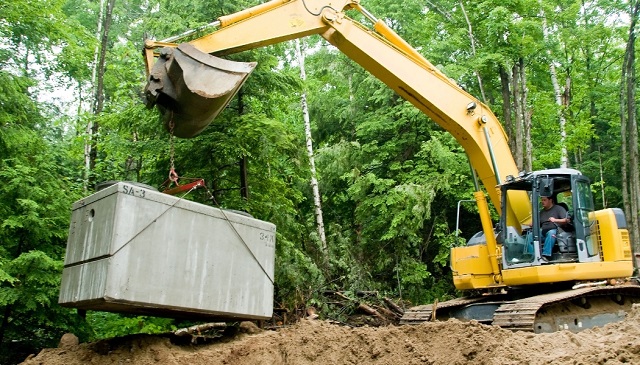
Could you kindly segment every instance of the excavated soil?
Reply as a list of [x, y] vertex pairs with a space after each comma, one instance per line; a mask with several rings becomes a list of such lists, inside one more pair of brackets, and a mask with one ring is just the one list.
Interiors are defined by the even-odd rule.
[[547, 334], [536, 334], [510, 331], [477, 323], [453, 320], [415, 325], [376, 327], [350, 327], [317, 320], [303, 320], [294, 325], [272, 331], [246, 330], [203, 345], [179, 344], [167, 336], [137, 335], [91, 343], [78, 344], [61, 342], [61, 348], [46, 349], [24, 361], [24, 365], [48, 364], [55, 365], [90, 364], [188, 364], [192, 365], [237, 364], [293, 364], [297, 365], [314, 364], [448, 364], [622, 364], [640, 364], [640, 307], [636, 306], [624, 321], [576, 333], [564, 331]]

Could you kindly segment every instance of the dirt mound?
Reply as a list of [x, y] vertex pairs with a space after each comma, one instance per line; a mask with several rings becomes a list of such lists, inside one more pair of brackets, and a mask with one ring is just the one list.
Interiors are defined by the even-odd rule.
[[411, 326], [363, 327], [354, 328], [321, 321], [303, 320], [295, 325], [274, 331], [254, 331], [250, 334], [243, 332], [206, 345], [177, 344], [166, 336], [137, 335], [88, 344], [81, 344], [54, 349], [46, 349], [36, 356], [25, 360], [24, 365], [46, 364], [57, 365], [88, 364], [188, 364], [192, 365], [235, 364], [377, 364], [552, 364], [640, 364], [640, 308], [635, 307], [623, 322], [613, 323], [601, 328], [589, 329], [576, 334], [565, 331], [548, 334], [535, 334], [510, 331], [477, 323], [453, 320]]

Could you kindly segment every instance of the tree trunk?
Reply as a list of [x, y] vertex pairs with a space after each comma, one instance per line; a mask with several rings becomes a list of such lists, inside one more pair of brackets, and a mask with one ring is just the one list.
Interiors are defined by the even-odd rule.
[[242, 198], [246, 201], [248, 201], [249, 197], [248, 181], [247, 166], [247, 156], [242, 156], [239, 161], [240, 181], [240, 193]]
[[[238, 163], [239, 173], [240, 195], [243, 200], [248, 201], [249, 199], [248, 174], [248, 161], [247, 156], [244, 155], [239, 158]], [[236, 94], [237, 98], [237, 106], [238, 116], [244, 115], [244, 100], [243, 93], [244, 92], [240, 91]]]
[[510, 83], [511, 85], [510, 75], [502, 65], [499, 69], [500, 74], [501, 84], [501, 88], [503, 100], [502, 106], [503, 118], [503, 122], [504, 126], [507, 136], [510, 149], [513, 153], [515, 150], [515, 146], [512, 116], [511, 99], [511, 90]]
[[[476, 57], [476, 49], [475, 42], [473, 34], [473, 29], [462, 1], [458, 1], [460, 6], [466, 22], [468, 27], [467, 30], [473, 56]], [[477, 69], [473, 69], [478, 81], [478, 85], [481, 93], [482, 101], [486, 104], [488, 104], [483, 85], [482, 79]]]
[[[306, 144], [310, 167], [311, 179], [310, 183], [313, 192], [317, 229], [324, 257], [323, 258], [325, 268], [328, 268], [329, 260], [329, 254], [326, 240], [321, 202], [321, 196], [319, 190], [313, 150], [313, 146], [307, 100], [306, 93], [304, 90], [301, 95], [301, 105], [305, 128]], [[296, 39], [296, 54], [300, 69], [300, 76], [304, 83], [306, 76], [304, 61], [304, 56], [301, 50], [300, 39]]]
[[[563, 94], [559, 85], [557, 74], [552, 53], [549, 47], [546, 52], [549, 57], [549, 63], [550, 75], [554, 93], [555, 101], [558, 108], [558, 116], [560, 135], [560, 146], [561, 150], [560, 163], [560, 167], [564, 168], [568, 168], [568, 155], [566, 145], [566, 132], [565, 128], [566, 122], [564, 111], [566, 106], [563, 102]], [[541, 17], [542, 19], [543, 35], [546, 41], [548, 38], [548, 30], [546, 17], [543, 11]]]
[[513, 101], [515, 113], [514, 112], [515, 134], [514, 148], [513, 152], [515, 156], [517, 166], [520, 171], [524, 170], [523, 157], [523, 139], [524, 135], [523, 126], [523, 112], [520, 95], [521, 93], [520, 76], [520, 72], [518, 71], [519, 63], [518, 63], [513, 66], [512, 73], [512, 81], [513, 85], [512, 89], [513, 95]]
[[640, 223], [639, 219], [640, 213], [640, 181], [638, 147], [638, 136], [636, 116], [635, 86], [635, 27], [637, 23], [640, 1], [632, 2], [629, 36], [623, 62], [620, 95], [621, 102], [620, 109], [622, 144], [622, 159], [623, 193], [625, 209], [629, 222], [631, 240], [635, 251], [640, 250]]
[[569, 107], [572, 101], [572, 80], [570, 75], [568, 74], [565, 79], [564, 91], [562, 95], [562, 105], [560, 125], [562, 142], [562, 151], [561, 164], [565, 163], [563, 166], [569, 167], [568, 152], [567, 150], [566, 135], [567, 128], [566, 123], [566, 118], [568, 114], [570, 117], [570, 111]]
[[[84, 166], [85, 164], [84, 189], [86, 193], [88, 190], [89, 181], [91, 174], [91, 151], [92, 149], [91, 138], [93, 127], [93, 119], [89, 119], [85, 131], [87, 138], [84, 145]], [[91, 82], [95, 88], [96, 82], [96, 77], [98, 65], [98, 60], [100, 49], [99, 43], [97, 43], [94, 52], [94, 57]], [[97, 25], [95, 37], [97, 40], [100, 39], [102, 29], [104, 6], [104, 0], [101, 0], [99, 14], [97, 20]], [[79, 116], [81, 113], [81, 103], [79, 103], [78, 112]], [[91, 105], [95, 105], [95, 99], [90, 99]], [[79, 85], [79, 90], [82, 90], [81, 85]], [[95, 96], [95, 89], [94, 91], [94, 98]]]
[[607, 208], [607, 204], [605, 192], [604, 171], [603, 167], [601, 151], [599, 145], [598, 148], [599, 169], [600, 179], [600, 184], [601, 196], [603, 208]]
[[95, 168], [97, 153], [97, 137], [99, 126], [97, 120], [97, 116], [103, 111], [104, 97], [104, 76], [108, 43], [109, 32], [112, 19], [112, 14], [115, 3], [115, 0], [109, 0], [107, 6], [102, 23], [102, 32], [100, 46], [99, 60], [96, 67], [96, 72], [97, 80], [94, 94], [93, 121], [88, 127], [90, 147], [85, 148], [85, 154], [88, 148], [88, 173], [87, 184], [89, 188], [93, 187], [96, 182], [93, 172]]
[[[568, 158], [566, 146], [566, 129], [565, 131], [566, 120], [564, 115], [563, 94], [560, 88], [554, 63], [551, 60], [549, 65], [552, 84], [553, 85], [555, 101], [558, 108], [558, 117], [560, 133], [560, 146], [561, 150], [560, 163], [560, 167], [564, 168], [568, 168]], [[548, 51], [548, 55], [552, 52]]]
[[629, 149], [629, 166], [631, 212], [631, 227], [634, 233], [634, 244], [636, 248], [640, 248], [639, 236], [640, 232], [640, 175], [639, 168], [640, 160], [638, 154], [638, 132], [635, 93], [636, 84], [635, 69], [635, 27], [638, 17], [638, 4], [637, 0], [631, 15], [632, 20], [630, 28], [628, 46], [628, 57], [626, 79], [627, 119], [628, 135], [629, 141], [628, 145]]
[[532, 154], [533, 148], [531, 136], [532, 119], [531, 118], [532, 114], [531, 110], [527, 107], [528, 99], [528, 92], [525, 66], [523, 58], [520, 58], [519, 67], [521, 87], [521, 102], [520, 102], [523, 115], [522, 116], [524, 126], [523, 131], [524, 129], [523, 168], [526, 171], [532, 171]]
[[[627, 55], [625, 54], [623, 61], [620, 84], [619, 95], [620, 104], [619, 107], [619, 113], [621, 129], [621, 172], [623, 207], [628, 221], [631, 217], [631, 205], [629, 193], [628, 172], [628, 154], [626, 130], [627, 130], [626, 104], [626, 65], [628, 61]], [[632, 228], [630, 231], [630, 238], [635, 242], [635, 232]], [[638, 247], [636, 247], [636, 253]]]

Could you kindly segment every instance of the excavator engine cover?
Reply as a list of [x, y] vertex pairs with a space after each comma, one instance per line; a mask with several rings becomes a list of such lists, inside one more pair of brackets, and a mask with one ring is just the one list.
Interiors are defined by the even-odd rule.
[[158, 106], [165, 128], [170, 131], [173, 122], [173, 134], [178, 137], [190, 138], [200, 134], [226, 106], [256, 66], [256, 62], [238, 62], [226, 60], [204, 53], [187, 43], [182, 43], [177, 48], [165, 47], [160, 50], [160, 56], [152, 68], [145, 90], [146, 102], [148, 107]]

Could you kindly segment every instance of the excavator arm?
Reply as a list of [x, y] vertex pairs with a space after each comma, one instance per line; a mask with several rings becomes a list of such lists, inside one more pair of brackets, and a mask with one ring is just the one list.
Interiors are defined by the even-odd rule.
[[[164, 86], [156, 81], [164, 77], [167, 62], [153, 62], [159, 47], [165, 47], [160, 52], [161, 56], [171, 51], [171, 47], [185, 48], [189, 54], [200, 53], [222, 56], [314, 34], [318, 34], [419, 109], [455, 137], [465, 150], [478, 176], [487, 189], [490, 199], [497, 210], [501, 211], [500, 192], [495, 187], [509, 175], [516, 176], [518, 171], [507, 142], [507, 138], [501, 125], [489, 108], [457, 85], [428, 61], [384, 23], [365, 10], [357, 0], [274, 0], [221, 18], [213, 24], [219, 27], [216, 31], [182, 45], [151, 41], [145, 42], [146, 61], [150, 79], [147, 88], [147, 98], [150, 104], [158, 104], [165, 117], [165, 124], [173, 126], [178, 130], [182, 124], [187, 123], [182, 136], [190, 137], [200, 132], [226, 104], [244, 81], [245, 76], [237, 66], [231, 73], [237, 75], [238, 81], [230, 87], [224, 86], [222, 92], [196, 92], [196, 98], [214, 94], [213, 99], [225, 99], [213, 107], [215, 111], [207, 113], [207, 120], [194, 127], [189, 126], [191, 115], [179, 120], [174, 113], [178, 108], [189, 109], [174, 100], [162, 99]], [[511, 198], [507, 214], [515, 222], [526, 222], [530, 217], [530, 205], [525, 194], [523, 204], [517, 204], [518, 199]], [[346, 16], [345, 11], [351, 9], [359, 10], [373, 25], [371, 29]], [[212, 89], [218, 89], [212, 77], [204, 77], [199, 73], [199, 80], [207, 80]], [[244, 64], [247, 70], [252, 66]], [[201, 59], [198, 63], [207, 63]]]

